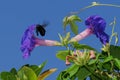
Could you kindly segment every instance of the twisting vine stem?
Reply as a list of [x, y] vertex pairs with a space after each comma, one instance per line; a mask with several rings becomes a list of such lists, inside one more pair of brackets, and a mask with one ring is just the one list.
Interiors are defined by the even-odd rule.
[[116, 18], [114, 16], [114, 21], [109, 24], [112, 25], [112, 35], [110, 37], [109, 45], [111, 42], [113, 37], [115, 37], [115, 46], [118, 42], [118, 36], [117, 32], [114, 32], [114, 29], [116, 25]]
[[79, 14], [85, 10], [92, 7], [99, 6], [108, 6], [120, 8], [120, 6], [119, 5], [109, 4], [103, 4], [96, 2], [92, 2], [92, 4], [83, 8], [78, 11], [74, 12], [70, 12], [68, 15], [68, 16], [72, 15], [76, 15]]

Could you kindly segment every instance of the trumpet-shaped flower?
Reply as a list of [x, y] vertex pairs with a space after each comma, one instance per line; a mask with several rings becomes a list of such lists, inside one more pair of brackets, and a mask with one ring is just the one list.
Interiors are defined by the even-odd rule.
[[56, 46], [61, 44], [56, 41], [50, 40], [46, 40], [37, 38], [34, 34], [34, 30], [36, 29], [36, 25], [32, 25], [28, 27], [25, 31], [23, 37], [22, 35], [21, 46], [20, 48], [23, 53], [23, 57], [26, 58], [28, 58], [32, 50], [37, 46]]
[[88, 28], [92, 30], [93, 34], [97, 35], [95, 36], [98, 37], [103, 44], [105, 44], [109, 42], [109, 36], [103, 31], [105, 31], [106, 23], [104, 19], [99, 16], [91, 16], [88, 18], [87, 19], [85, 22], [85, 23], [88, 27]]
[[100, 40], [104, 45], [109, 42], [109, 36], [103, 31], [105, 31], [106, 23], [104, 19], [99, 16], [93, 15], [95, 16], [91, 16], [86, 19], [85, 24], [87, 27], [87, 29], [82, 32], [71, 39], [71, 41], [79, 41], [92, 34], [95, 34], [97, 38], [101, 39]]

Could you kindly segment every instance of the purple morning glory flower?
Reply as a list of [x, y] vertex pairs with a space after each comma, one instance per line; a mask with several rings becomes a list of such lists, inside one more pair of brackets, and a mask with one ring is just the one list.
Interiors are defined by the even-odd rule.
[[95, 34], [97, 38], [98, 37], [100, 40], [104, 45], [109, 42], [109, 36], [103, 31], [105, 31], [106, 23], [104, 19], [99, 16], [93, 15], [95, 16], [91, 16], [86, 19], [85, 24], [85, 26], [86, 24], [88, 28], [74, 37], [70, 40], [72, 41], [70, 42], [79, 41], [92, 34]]
[[36, 29], [36, 25], [32, 25], [28, 27], [25, 31], [22, 37], [21, 43], [21, 47], [20, 48], [23, 53], [23, 58], [28, 58], [32, 50], [37, 46], [57, 46], [61, 44], [56, 41], [50, 40], [46, 40], [37, 38], [34, 34], [34, 30]]
[[92, 33], [96, 35], [96, 37], [98, 37], [103, 44], [105, 44], [109, 42], [109, 36], [103, 31], [105, 31], [106, 23], [104, 19], [99, 16], [93, 15], [95, 16], [91, 16], [88, 18], [87, 19], [85, 22], [85, 23], [88, 27], [90, 29], [94, 32]]
[[35, 40], [33, 32], [34, 32], [36, 26], [34, 25], [29, 26], [31, 27], [27, 27], [29, 28], [25, 30], [27, 31], [25, 31], [23, 36], [22, 37], [21, 44], [21, 48], [20, 48], [23, 53], [24, 53], [23, 56], [24, 58], [28, 58], [28, 56], [29, 56], [31, 51], [34, 49], [35, 45]]

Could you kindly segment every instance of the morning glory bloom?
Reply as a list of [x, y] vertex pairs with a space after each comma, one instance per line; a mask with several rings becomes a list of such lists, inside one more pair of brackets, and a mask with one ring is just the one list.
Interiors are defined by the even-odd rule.
[[31, 52], [35, 47], [40, 46], [57, 46], [61, 44], [56, 41], [50, 40], [46, 40], [37, 38], [34, 34], [35, 28], [36, 30], [36, 25], [32, 25], [28, 27], [25, 31], [22, 37], [21, 43], [21, 47], [20, 48], [23, 53], [23, 58], [28, 58]]
[[85, 24], [87, 27], [87, 29], [86, 29], [82, 32], [77, 35], [71, 39], [71, 42], [75, 41], [79, 41], [92, 34], [95, 34], [97, 38], [99, 38], [103, 45], [104, 43], [104, 45], [109, 42], [109, 36], [103, 31], [105, 31], [106, 23], [104, 19], [99, 16], [95, 15], [92, 16], [88, 17], [85, 22]]

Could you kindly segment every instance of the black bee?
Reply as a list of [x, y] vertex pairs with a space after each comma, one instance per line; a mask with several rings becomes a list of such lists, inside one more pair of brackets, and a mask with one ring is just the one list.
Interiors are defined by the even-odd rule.
[[39, 24], [36, 25], [36, 31], [37, 37], [40, 33], [41, 36], [45, 36], [46, 31], [45, 28], [45, 27], [49, 24], [45, 22], [45, 23], [41, 25]]

